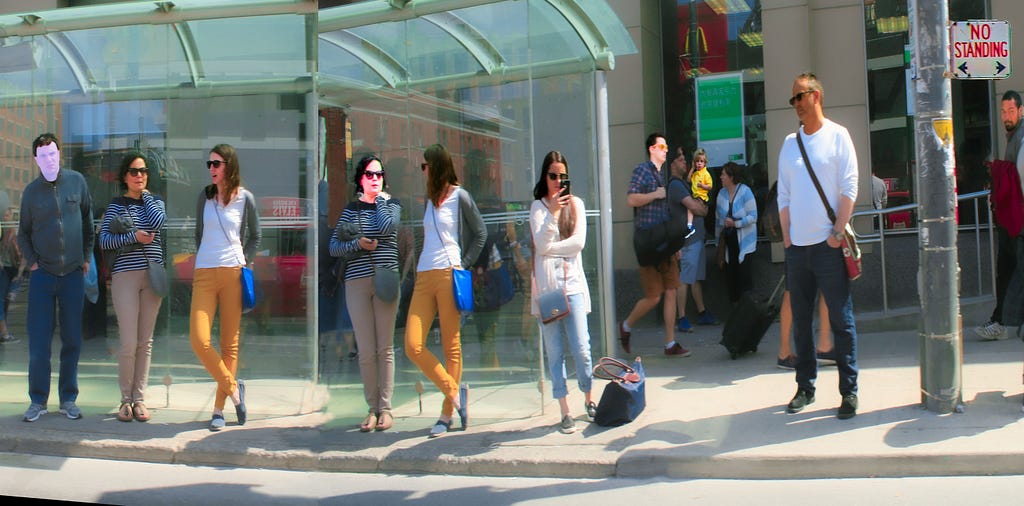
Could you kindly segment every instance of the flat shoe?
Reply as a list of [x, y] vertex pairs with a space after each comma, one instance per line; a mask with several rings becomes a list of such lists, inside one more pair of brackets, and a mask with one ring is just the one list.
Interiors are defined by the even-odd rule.
[[240, 401], [239, 404], [235, 405], [236, 414], [238, 425], [245, 425], [247, 418], [247, 413], [245, 401], [245, 385], [243, 381], [238, 381], [237, 386]]
[[376, 431], [385, 431], [391, 428], [393, 424], [393, 417], [389, 411], [383, 411], [380, 415], [377, 422], [376, 427]]
[[133, 412], [131, 404], [127, 402], [122, 402], [116, 416], [117, 419], [122, 422], [131, 422], [133, 419]]
[[360, 426], [360, 432], [368, 432], [372, 431], [376, 427], [378, 422], [377, 415], [374, 413], [369, 413]]
[[141, 422], [146, 422], [150, 420], [150, 414], [144, 404], [140, 401], [134, 403], [133, 408], [134, 417], [136, 421]]
[[432, 427], [428, 436], [430, 438], [435, 438], [443, 435], [449, 430], [451, 425], [451, 421], [445, 422], [439, 419], [435, 423], [433, 427]]
[[212, 417], [209, 428], [210, 431], [214, 432], [219, 431], [225, 427], [225, 420], [222, 414], [214, 414]]

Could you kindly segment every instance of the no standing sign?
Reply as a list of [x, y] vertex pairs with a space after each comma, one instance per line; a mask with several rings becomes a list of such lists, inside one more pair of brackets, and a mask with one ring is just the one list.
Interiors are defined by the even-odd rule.
[[1010, 27], [1008, 21], [982, 20], [952, 22], [950, 26], [950, 71], [957, 79], [1002, 79], [1011, 76], [1010, 46], [1011, 38]]

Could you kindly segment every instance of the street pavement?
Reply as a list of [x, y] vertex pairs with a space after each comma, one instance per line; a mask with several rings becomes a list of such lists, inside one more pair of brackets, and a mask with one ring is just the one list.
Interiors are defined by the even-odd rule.
[[[679, 334], [680, 341], [694, 352], [689, 358], [663, 356], [659, 330], [639, 329], [633, 334], [634, 352], [642, 357], [647, 373], [647, 408], [635, 422], [608, 429], [588, 423], [581, 412], [582, 397], [570, 380], [570, 395], [579, 431], [569, 435], [558, 433], [558, 403], [548, 400], [543, 415], [514, 418], [488, 417], [486, 395], [470, 395], [470, 427], [433, 440], [426, 437], [435, 415], [397, 406], [395, 426], [387, 432], [359, 433], [356, 418], [338, 418], [323, 410], [301, 416], [255, 416], [243, 427], [235, 426], [231, 407], [227, 407], [228, 428], [217, 433], [206, 430], [208, 412], [156, 408], [151, 423], [120, 423], [113, 418], [113, 409], [85, 408], [85, 419], [72, 421], [53, 412], [34, 423], [23, 423], [20, 414], [25, 409], [23, 377], [3, 380], [6, 392], [0, 393], [0, 452], [216, 466], [379, 473], [436, 473], [483, 476], [583, 477], [810, 478], [1024, 474], [1024, 414], [1022, 410], [1022, 342], [1015, 337], [995, 342], [979, 342], [966, 327], [963, 336], [963, 413], [941, 415], [922, 409], [918, 332], [887, 329], [888, 315], [864, 319], [859, 341], [860, 407], [856, 417], [840, 421], [835, 416], [840, 400], [835, 366], [820, 368], [816, 402], [797, 415], [785, 414], [785, 406], [795, 391], [794, 373], [774, 367], [779, 338], [778, 324], [772, 325], [758, 352], [732, 360], [718, 341], [722, 327], [699, 327], [695, 334]], [[252, 406], [281, 392], [255, 381], [247, 389]], [[211, 385], [197, 384], [196, 388], [177, 391], [175, 396], [195, 396], [197, 405], [209, 405]], [[965, 321], [973, 323], [988, 305], [981, 303]], [[423, 398], [426, 405], [438, 406], [436, 393]], [[598, 380], [594, 386], [595, 400], [606, 383]]]

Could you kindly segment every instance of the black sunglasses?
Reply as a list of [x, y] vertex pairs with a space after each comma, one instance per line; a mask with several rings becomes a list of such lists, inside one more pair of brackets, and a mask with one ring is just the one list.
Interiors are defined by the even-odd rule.
[[790, 106], [794, 106], [796, 102], [802, 100], [803, 96], [810, 93], [812, 93], [816, 90], [806, 90], [798, 93], [791, 97], [788, 102], [789, 102]]
[[128, 174], [132, 176], [147, 175], [148, 173], [148, 168], [144, 167], [140, 167], [142, 168], [129, 168], [128, 170]]
[[565, 180], [569, 178], [568, 174], [566, 173], [559, 174], [548, 172], [547, 175], [548, 179], [551, 181]]
[[385, 175], [385, 171], [364, 171], [363, 176], [368, 179], [383, 179]]
[[221, 165], [225, 165], [226, 167], [226, 161], [218, 160], [210, 160], [206, 162], [206, 164], [208, 168], [216, 168], [220, 169]]
[[425, 162], [423, 163], [421, 163], [421, 171], [425, 171], [428, 168], [429, 164]]

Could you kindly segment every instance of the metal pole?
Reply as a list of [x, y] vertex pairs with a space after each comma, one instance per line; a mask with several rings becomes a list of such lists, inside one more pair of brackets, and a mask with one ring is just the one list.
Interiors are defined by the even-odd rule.
[[595, 71], [594, 75], [596, 115], [595, 119], [597, 151], [599, 220], [600, 226], [600, 249], [598, 257], [604, 292], [600, 298], [601, 303], [605, 354], [614, 355], [617, 339], [614, 275], [614, 266], [612, 254], [614, 248], [613, 237], [613, 203], [611, 185], [608, 95], [606, 76], [604, 71]]
[[961, 324], [959, 316], [958, 286], [959, 270], [957, 259], [955, 209], [956, 203], [954, 169], [951, 86], [948, 70], [949, 58], [948, 6], [945, 0], [914, 0], [912, 32], [917, 69], [917, 81], [915, 85], [915, 130], [920, 202], [919, 247], [920, 263], [918, 276], [921, 310], [919, 342], [920, 346], [922, 402], [928, 410], [940, 413], [949, 413], [959, 409], [962, 402], [961, 355]]

